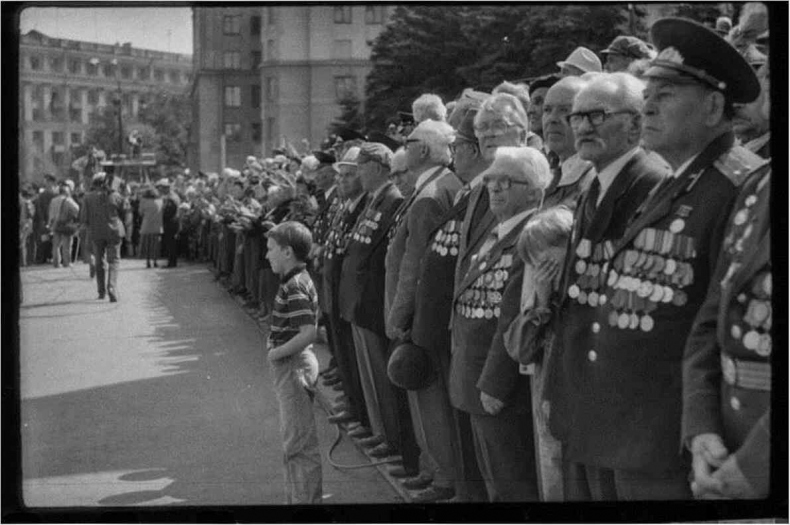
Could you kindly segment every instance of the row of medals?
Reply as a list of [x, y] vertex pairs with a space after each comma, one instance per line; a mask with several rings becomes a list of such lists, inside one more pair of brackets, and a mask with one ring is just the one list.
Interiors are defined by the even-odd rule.
[[363, 219], [360, 223], [359, 227], [352, 237], [354, 241], [364, 244], [371, 244], [372, 240], [372, 236], [379, 227], [379, 222], [382, 216], [382, 212], [380, 211], [369, 210]]
[[459, 252], [460, 238], [460, 233], [461, 221], [455, 220], [450, 220], [438, 231], [431, 246], [432, 251], [437, 253], [444, 257], [448, 255], [448, 253], [452, 256], [457, 256]]
[[345, 219], [342, 218], [338, 228], [332, 228], [327, 236], [326, 245], [328, 248], [326, 256], [328, 259], [332, 259], [334, 255], [341, 256], [345, 251], [345, 244], [350, 235], [350, 231], [346, 230], [347, 224]]
[[593, 247], [590, 239], [582, 239], [577, 247], [576, 254], [578, 258], [574, 269], [579, 276], [574, 284], [569, 287], [567, 296], [583, 305], [587, 304], [592, 307], [605, 304], [609, 298], [603, 293], [604, 283], [615, 291], [610, 300], [612, 308], [608, 320], [610, 326], [622, 329], [640, 329], [645, 332], [650, 332], [656, 323], [650, 314], [655, 311], [660, 303], [682, 306], [688, 302], [687, 294], [682, 290], [693, 282], [694, 270], [689, 260], [696, 257], [694, 239], [680, 233], [685, 227], [685, 221], [681, 218], [673, 220], [669, 230], [650, 228], [643, 229], [636, 237], [633, 249], [621, 252], [608, 267], [614, 250], [613, 243], [608, 240]]
[[502, 300], [502, 292], [509, 276], [509, 270], [513, 262], [513, 254], [504, 254], [497, 263], [481, 276], [461, 295], [456, 304], [456, 312], [466, 318], [486, 319], [499, 318], [501, 312], [499, 304]]
[[[747, 297], [746, 293], [740, 293], [736, 298], [739, 304], [744, 305], [748, 302], [743, 320], [747, 327], [743, 328], [735, 323], [731, 326], [730, 335], [734, 338], [741, 341], [745, 348], [767, 358], [772, 352], [772, 341], [770, 333], [772, 322], [772, 308], [771, 304], [772, 290], [772, 273], [768, 271], [760, 274], [752, 281], [751, 300]], [[751, 194], [744, 201], [744, 207], [738, 210], [733, 220], [735, 226], [730, 233], [725, 241], [725, 247], [733, 256], [734, 260], [739, 261], [743, 254], [745, 240], [752, 234], [754, 225], [753, 208], [758, 199], [756, 194]], [[731, 265], [730, 275], [738, 267]]]

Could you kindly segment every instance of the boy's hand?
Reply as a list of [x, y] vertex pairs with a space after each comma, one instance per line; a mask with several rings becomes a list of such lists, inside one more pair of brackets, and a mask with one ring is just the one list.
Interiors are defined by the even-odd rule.
[[277, 353], [277, 348], [272, 348], [267, 352], [267, 357], [269, 362], [272, 363], [279, 360], [280, 358], [278, 354]]

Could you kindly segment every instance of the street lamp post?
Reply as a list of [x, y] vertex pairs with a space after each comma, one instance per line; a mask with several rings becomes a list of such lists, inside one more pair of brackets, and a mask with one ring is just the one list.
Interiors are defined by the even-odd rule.
[[[113, 66], [115, 79], [117, 84], [117, 91], [116, 100], [113, 101], [117, 109], [118, 131], [118, 153], [120, 156], [123, 152], [123, 133], [122, 110], [122, 90], [119, 75], [118, 59], [113, 58], [110, 62]], [[101, 61], [97, 58], [93, 58], [89, 61], [96, 67]]]

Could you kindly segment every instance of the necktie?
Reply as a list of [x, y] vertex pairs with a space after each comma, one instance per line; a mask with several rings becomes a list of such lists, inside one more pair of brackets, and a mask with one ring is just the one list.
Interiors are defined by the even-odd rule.
[[584, 231], [586, 232], [590, 226], [597, 207], [597, 202], [600, 191], [600, 182], [597, 176], [595, 177], [592, 182], [588, 192], [583, 213], [584, 221]]
[[454, 201], [453, 205], [457, 204], [471, 192], [471, 187], [467, 184], [466, 184], [457, 192]]

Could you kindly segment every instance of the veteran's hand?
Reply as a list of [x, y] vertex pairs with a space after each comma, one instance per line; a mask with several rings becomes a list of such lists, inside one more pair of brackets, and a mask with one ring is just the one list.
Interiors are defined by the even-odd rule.
[[722, 493], [723, 481], [713, 476], [713, 471], [722, 466], [729, 454], [719, 435], [711, 433], [696, 435], [691, 444], [693, 477], [691, 488], [694, 497], [698, 499], [706, 499], [710, 496], [716, 497]]
[[500, 400], [481, 391], [480, 395], [480, 399], [484, 409], [488, 414], [492, 415], [496, 415], [504, 408], [505, 404]]

